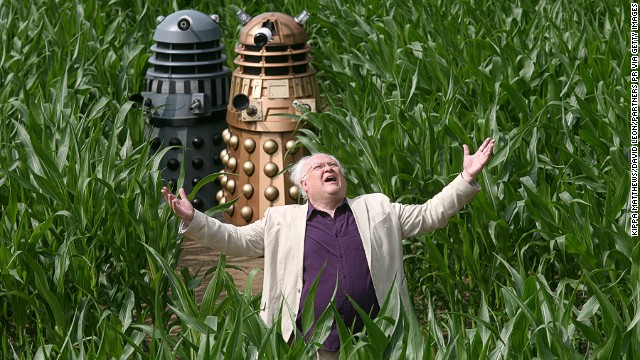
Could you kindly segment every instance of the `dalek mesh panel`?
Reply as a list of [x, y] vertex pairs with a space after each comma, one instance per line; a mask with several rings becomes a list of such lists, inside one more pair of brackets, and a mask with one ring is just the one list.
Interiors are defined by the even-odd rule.
[[235, 174], [221, 178], [222, 190], [216, 194], [217, 201], [224, 202], [237, 198], [237, 202], [227, 210], [225, 217], [228, 222], [238, 225], [245, 225], [259, 219], [269, 207], [301, 202], [299, 189], [290, 182], [285, 169], [305, 155], [296, 139], [300, 124], [296, 116], [305, 111], [315, 111], [318, 94], [316, 72], [311, 66], [310, 47], [307, 43], [308, 38], [303, 26], [309, 14], [304, 11], [294, 18], [283, 13], [265, 13], [252, 18], [242, 11], [237, 14], [243, 24], [235, 51], [237, 55], [234, 61], [236, 67], [232, 75], [229, 104], [226, 117], [229, 128], [223, 135], [223, 140], [228, 146], [220, 154], [227, 172]]
[[[183, 185], [188, 195], [205, 176], [224, 170], [219, 153], [227, 146], [222, 139], [222, 132], [227, 128], [226, 119], [227, 105], [229, 101], [230, 71], [226, 65], [227, 59], [223, 53], [224, 47], [221, 41], [222, 33], [217, 23], [217, 15], [208, 15], [192, 10], [182, 10], [165, 17], [158, 17], [158, 24], [153, 38], [156, 43], [150, 48], [154, 52], [149, 61], [150, 67], [146, 74], [147, 84], [146, 91], [142, 93], [145, 108], [150, 114], [150, 122], [152, 126], [152, 154], [170, 147], [160, 161], [163, 179], [174, 192], [183, 166], [185, 175]], [[215, 195], [221, 188], [219, 183], [208, 183], [200, 189], [192, 202], [195, 208], [205, 211], [216, 204]]]

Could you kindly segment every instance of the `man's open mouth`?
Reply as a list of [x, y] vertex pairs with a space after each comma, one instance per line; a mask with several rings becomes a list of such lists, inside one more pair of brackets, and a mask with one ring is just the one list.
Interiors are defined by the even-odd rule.
[[337, 181], [337, 178], [333, 175], [327, 175], [329, 176], [325, 177], [324, 182], [333, 182]]

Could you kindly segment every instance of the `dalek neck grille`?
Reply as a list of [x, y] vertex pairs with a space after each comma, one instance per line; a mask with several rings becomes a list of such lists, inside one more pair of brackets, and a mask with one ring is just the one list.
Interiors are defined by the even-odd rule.
[[227, 71], [225, 65], [227, 60], [223, 52], [225, 47], [221, 43], [221, 33], [217, 24], [212, 18], [200, 12], [185, 10], [172, 14], [168, 17], [159, 19], [159, 23], [154, 36], [156, 43], [150, 48], [154, 53], [148, 62], [153, 66], [147, 73], [147, 77], [168, 78], [178, 77], [182, 79], [189, 78], [210, 78], [223, 76]]
[[236, 49], [238, 56], [234, 62], [237, 65], [240, 72], [249, 75], [261, 75], [270, 76], [289, 75], [304, 74], [309, 71], [309, 63], [313, 60], [309, 54], [311, 49], [305, 44], [303, 44], [264, 46], [264, 50], [254, 45], [240, 44]]
[[148, 62], [153, 65], [153, 70], [148, 73], [154, 76], [163, 76], [180, 75], [182, 78], [185, 75], [192, 75], [193, 77], [212, 76], [218, 75], [224, 71], [224, 66], [226, 62], [226, 58], [222, 53], [224, 47], [220, 45], [219, 41], [212, 41], [205, 43], [174, 44], [159, 42], [150, 48], [155, 53]]

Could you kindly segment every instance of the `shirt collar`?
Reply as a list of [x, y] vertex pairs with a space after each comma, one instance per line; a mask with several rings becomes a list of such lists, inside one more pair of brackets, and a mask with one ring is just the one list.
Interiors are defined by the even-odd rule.
[[[307, 201], [308, 207], [306, 219], [307, 217], [307, 221], [311, 215], [312, 215], [313, 211], [322, 211], [317, 209], [316, 209], [311, 202]], [[346, 206], [349, 206], [349, 204], [346, 197], [343, 200], [342, 204], [338, 206], [338, 208], [344, 206], [346, 203]]]

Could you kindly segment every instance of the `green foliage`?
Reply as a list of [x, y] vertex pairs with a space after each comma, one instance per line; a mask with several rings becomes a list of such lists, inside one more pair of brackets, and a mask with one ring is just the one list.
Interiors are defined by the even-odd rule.
[[[378, 4], [374, 7], [337, 1], [322, 1], [328, 15], [312, 23], [322, 91], [327, 97], [327, 106], [322, 113], [305, 115], [315, 131], [305, 131], [307, 148], [335, 154], [345, 166], [350, 183], [349, 193], [382, 192], [401, 202], [425, 202], [462, 170], [462, 143], [477, 147], [486, 136], [497, 139], [495, 154], [480, 180], [484, 190], [445, 228], [427, 236], [406, 241], [406, 271], [423, 320], [430, 322], [434, 315], [428, 310], [434, 305], [436, 321], [425, 332], [435, 334], [436, 356], [532, 357], [627, 356], [638, 352], [638, 277], [633, 265], [638, 262], [638, 243], [629, 236], [629, 130], [627, 120], [628, 95], [626, 29], [627, 6], [590, 1], [568, 2], [428, 1]], [[474, 333], [490, 324], [492, 330], [477, 343]], [[586, 303], [598, 307], [589, 312], [581, 311]], [[494, 315], [490, 318], [479, 313], [490, 309]], [[536, 284], [537, 294], [525, 292]]]
[[240, 292], [225, 269], [224, 257], [212, 267], [213, 277], [199, 305], [192, 288], [203, 279], [200, 274], [174, 270], [180, 251], [177, 222], [160, 201], [159, 156], [148, 158], [146, 118], [128, 98], [143, 88], [156, 16], [188, 8], [220, 14], [228, 59], [232, 59], [239, 24], [234, 15], [240, 7], [252, 14], [275, 10], [294, 15], [306, 8], [312, 15], [306, 26], [325, 103], [321, 112], [303, 115], [314, 131], [304, 131], [303, 144], [310, 149], [335, 154], [347, 168], [350, 195], [380, 191], [400, 202], [421, 202], [435, 194], [461, 170], [463, 143], [476, 148], [488, 135], [497, 139], [494, 158], [481, 176], [482, 192], [442, 230], [406, 242], [406, 271], [418, 312], [402, 307], [397, 315], [390, 311], [400, 298], [392, 291], [375, 320], [363, 314], [365, 329], [357, 335], [337, 318], [342, 347], [341, 358], [479, 358], [637, 358], [640, 353], [640, 248], [629, 235], [628, 106], [628, 4], [593, 1], [446, 1], [362, 2], [335, 0], [256, 2], [110, 1], [24, 1], [0, 1], [0, 191], [0, 358], [138, 358], [306, 358], [315, 352], [336, 310], [328, 307], [312, 342], [306, 344], [298, 332], [290, 345], [284, 342], [277, 326], [268, 328], [258, 315], [260, 296], [251, 294], [250, 283]]

